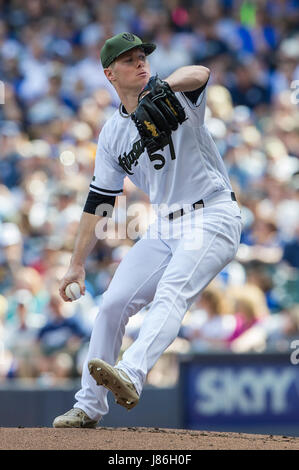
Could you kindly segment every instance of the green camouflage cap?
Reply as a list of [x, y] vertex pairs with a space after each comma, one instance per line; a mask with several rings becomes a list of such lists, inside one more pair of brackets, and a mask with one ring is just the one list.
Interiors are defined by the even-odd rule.
[[128, 51], [136, 47], [142, 47], [146, 55], [151, 54], [156, 48], [156, 44], [147, 43], [143, 43], [141, 39], [132, 33], [124, 32], [110, 38], [106, 41], [101, 51], [100, 55], [103, 68], [107, 68], [113, 61], [123, 53]]

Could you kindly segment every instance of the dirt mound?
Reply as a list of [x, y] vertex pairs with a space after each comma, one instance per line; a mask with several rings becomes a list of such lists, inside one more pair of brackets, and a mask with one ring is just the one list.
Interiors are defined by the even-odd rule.
[[0, 428], [0, 450], [7, 450], [126, 450], [238, 450], [255, 450], [289, 450], [299, 450], [299, 438], [295, 437], [248, 434], [238, 433], [183, 430], [158, 428], [110, 428], [100, 427], [94, 430], [90, 429], [64, 429], [42, 428]]

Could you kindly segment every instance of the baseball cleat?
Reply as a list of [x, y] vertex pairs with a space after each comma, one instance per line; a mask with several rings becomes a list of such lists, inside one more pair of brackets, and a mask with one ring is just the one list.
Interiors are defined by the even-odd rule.
[[53, 423], [53, 428], [95, 428], [98, 422], [90, 419], [86, 413], [82, 410], [78, 408], [73, 408], [61, 416], [56, 417]]
[[139, 400], [139, 397], [132, 382], [126, 374], [121, 370], [113, 367], [102, 360], [98, 359], [91, 359], [88, 364], [89, 371], [91, 375], [96, 381], [97, 385], [101, 385], [110, 390], [114, 395], [117, 404], [119, 404], [129, 410], [136, 406]]

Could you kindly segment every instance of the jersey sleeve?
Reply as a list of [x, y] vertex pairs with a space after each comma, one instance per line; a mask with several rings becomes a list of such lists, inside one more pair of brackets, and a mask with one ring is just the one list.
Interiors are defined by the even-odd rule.
[[188, 124], [193, 127], [197, 127], [203, 125], [204, 121], [206, 105], [206, 99], [207, 87], [208, 79], [207, 82], [201, 87], [191, 92], [182, 92], [176, 93], [177, 96], [185, 110], [186, 114], [188, 118]]
[[123, 191], [123, 186], [125, 174], [124, 170], [116, 162], [113, 154], [109, 149], [109, 143], [106, 138], [105, 128], [103, 128], [100, 134], [98, 142], [95, 163], [94, 174], [90, 186], [90, 191], [106, 196], [119, 196]]
[[206, 87], [208, 82], [208, 79], [207, 82], [202, 86], [194, 91], [184, 92], [183, 93], [193, 105], [198, 106], [200, 103], [200, 98]]

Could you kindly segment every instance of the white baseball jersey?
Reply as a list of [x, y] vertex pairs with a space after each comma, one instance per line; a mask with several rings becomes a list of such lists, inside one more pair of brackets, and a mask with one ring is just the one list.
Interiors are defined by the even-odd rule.
[[[107, 121], [100, 134], [96, 158], [94, 178], [91, 185], [86, 210], [94, 213], [95, 206], [103, 201], [114, 203], [116, 196], [122, 193], [124, 176], [128, 176], [133, 183], [148, 194], [151, 202], [160, 215], [152, 225], [157, 229], [154, 236], [144, 236], [133, 245], [118, 266], [108, 287], [102, 297], [99, 314], [96, 318], [82, 374], [82, 387], [75, 396], [77, 401], [74, 406], [84, 411], [91, 419], [96, 420], [108, 413], [107, 388], [98, 385], [89, 372], [88, 361], [99, 357], [113, 366], [117, 360], [129, 318], [150, 304], [137, 338], [124, 352], [116, 367], [126, 373], [140, 396], [148, 373], [161, 355], [177, 336], [183, 317], [196, 297], [223, 268], [234, 258], [240, 242], [241, 226], [240, 210], [237, 203], [230, 197], [231, 187], [224, 164], [204, 123], [206, 92], [202, 91], [194, 105], [182, 92], [176, 94], [185, 109], [188, 118], [172, 135], [172, 142], [162, 151], [149, 155], [144, 149], [134, 122], [129, 118], [122, 117], [118, 111]], [[202, 210], [193, 210], [189, 230], [180, 237], [176, 236], [181, 221], [187, 226], [190, 213], [176, 218], [164, 217], [157, 205], [170, 206], [191, 204], [204, 199]], [[195, 100], [199, 90], [190, 97]], [[174, 231], [167, 231], [170, 224]]]
[[167, 204], [167, 206], [189, 204], [205, 198], [218, 191], [227, 190], [232, 190], [226, 168], [215, 144], [204, 122], [206, 99], [206, 87], [194, 105], [182, 92], [175, 93], [184, 108], [188, 119], [171, 135], [173, 145], [168, 145], [162, 150], [157, 151], [154, 155], [149, 156], [143, 146], [137, 129], [131, 118], [122, 117], [118, 109], [105, 124], [99, 136], [96, 158], [94, 175], [90, 190], [105, 196], [117, 196], [122, 193], [124, 177], [128, 176], [133, 183], [148, 195], [151, 203], [155, 205]]

